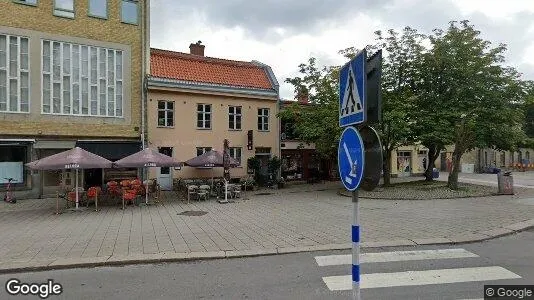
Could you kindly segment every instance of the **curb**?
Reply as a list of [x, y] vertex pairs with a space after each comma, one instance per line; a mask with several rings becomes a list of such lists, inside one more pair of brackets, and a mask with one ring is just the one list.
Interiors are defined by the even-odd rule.
[[[439, 200], [458, 199], [477, 198], [493, 196], [510, 196], [512, 195], [491, 194], [493, 195], [471, 196], [458, 196], [446, 198], [441, 197], [435, 198], [422, 199], [418, 198], [387, 198], [371, 197], [367, 197], [359, 195], [359, 198], [363, 199], [378, 200], [402, 201], [424, 201]], [[337, 191], [337, 195], [344, 197], [351, 198], [352, 196], [353, 195], [345, 194], [342, 189]]]
[[[236, 250], [217, 251], [211, 252], [168, 253], [146, 254], [123, 256], [107, 256], [87, 258], [62, 258], [54, 260], [33, 261], [30, 267], [27, 262], [21, 261], [4, 262], [0, 268], [0, 274], [56, 270], [78, 268], [112, 267], [141, 264], [192, 261], [214, 259], [225, 259], [273, 255], [319, 251], [346, 250], [352, 249], [352, 242], [342, 244], [333, 244], [306, 246], [287, 247], [268, 249]], [[445, 238], [427, 238], [411, 240], [407, 239], [373, 242], [362, 242], [360, 247], [365, 249], [380, 248], [386, 248], [406, 246], [441, 245], [450, 245], [474, 243], [514, 234], [523, 231], [534, 228], [534, 218], [525, 221], [482, 232], [468, 232], [458, 235]]]

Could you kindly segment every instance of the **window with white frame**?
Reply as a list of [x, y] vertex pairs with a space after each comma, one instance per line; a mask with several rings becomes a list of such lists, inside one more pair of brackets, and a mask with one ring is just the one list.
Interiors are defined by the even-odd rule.
[[174, 125], [174, 102], [170, 101], [158, 101], [158, 127], [173, 127]]
[[63, 17], [74, 18], [75, 15], [74, 10], [74, 0], [54, 0], [54, 15], [60, 16]]
[[261, 131], [268, 131], [269, 129], [269, 109], [267, 108], [259, 108], [258, 111], [258, 130]]
[[42, 113], [47, 114], [99, 116], [108, 117], [123, 117], [123, 112], [123, 51], [55, 41], [42, 40]]
[[94, 17], [103, 18], [107, 18], [107, 0], [89, 0], [89, 15]]
[[29, 101], [30, 97], [29, 90], [29, 42], [28, 38], [24, 37], [0, 34], [0, 112], [29, 112]]
[[197, 104], [197, 128], [202, 129], [211, 129], [211, 114], [212, 116], [211, 104]]
[[242, 116], [241, 112], [242, 110], [241, 106], [229, 106], [229, 129], [234, 130], [241, 130], [241, 120]]
[[37, 6], [37, 0], [15, 0], [12, 2], [26, 4], [35, 6], [36, 4]]
[[240, 147], [229, 147], [229, 155], [240, 163], [238, 164], [241, 165], [242, 153], [242, 148]]
[[136, 25], [138, 24], [138, 1], [136, 0], [122, 0], [121, 9], [121, 18], [122, 22], [123, 22]]
[[212, 150], [212, 147], [198, 147], [197, 146], [196, 151], [197, 156], [199, 156], [207, 152]]

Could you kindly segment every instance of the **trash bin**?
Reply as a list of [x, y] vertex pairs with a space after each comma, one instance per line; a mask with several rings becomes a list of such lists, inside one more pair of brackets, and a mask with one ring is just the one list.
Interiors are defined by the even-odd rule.
[[435, 168], [433, 168], [433, 173], [432, 171], [433, 177], [434, 178], [439, 178], [439, 169]]
[[498, 193], [502, 195], [512, 195], [514, 194], [513, 185], [513, 177], [510, 172], [500, 172], [497, 174], [498, 184]]

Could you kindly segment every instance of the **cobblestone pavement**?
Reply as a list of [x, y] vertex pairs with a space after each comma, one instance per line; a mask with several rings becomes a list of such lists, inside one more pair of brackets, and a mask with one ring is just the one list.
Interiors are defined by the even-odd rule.
[[[350, 247], [351, 202], [349, 198], [338, 195], [339, 183], [329, 183], [322, 185], [306, 185], [289, 189], [260, 191], [270, 195], [253, 195], [259, 192], [249, 192], [245, 198], [229, 204], [219, 204], [215, 200], [186, 203], [168, 195], [164, 204], [140, 207], [130, 206], [123, 210], [116, 206], [102, 206], [102, 211], [65, 212], [59, 215], [55, 214], [55, 199], [22, 200], [14, 204], [1, 203], [0, 208], [0, 265], [0, 270], [23, 266], [46, 265], [59, 261], [64, 264], [88, 261], [103, 261], [113, 259], [142, 257], [147, 254], [190, 253], [212, 253], [224, 251], [242, 251], [282, 249], [290, 249], [296, 247], [344, 244]], [[425, 201], [361, 199], [362, 246], [397, 244], [433, 240], [438, 242], [467, 240], [479, 236], [490, 236], [489, 232], [512, 232], [504, 227], [534, 219], [534, 198], [511, 196], [432, 200]], [[190, 216], [178, 215], [185, 211], [202, 211], [207, 213], [201, 216]]]

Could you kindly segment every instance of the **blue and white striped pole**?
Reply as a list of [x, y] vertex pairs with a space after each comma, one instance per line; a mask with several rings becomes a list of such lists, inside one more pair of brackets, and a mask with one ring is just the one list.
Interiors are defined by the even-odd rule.
[[351, 229], [352, 235], [352, 280], [353, 300], [360, 300], [360, 270], [359, 257], [360, 239], [359, 216], [359, 210], [358, 193], [358, 189], [352, 192], [353, 215], [352, 230]]

